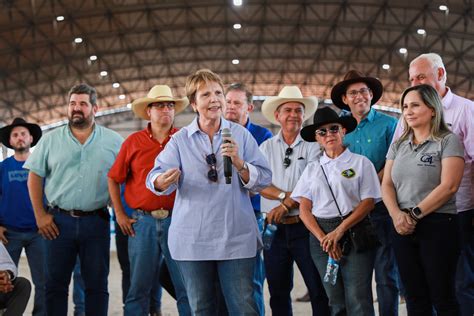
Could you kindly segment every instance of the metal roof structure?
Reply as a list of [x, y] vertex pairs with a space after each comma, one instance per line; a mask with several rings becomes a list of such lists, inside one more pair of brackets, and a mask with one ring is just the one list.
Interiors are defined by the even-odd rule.
[[1, 0], [0, 5], [0, 125], [9, 124], [15, 115], [40, 124], [52, 123], [66, 119], [67, 93], [71, 86], [85, 81], [98, 89], [100, 107], [107, 110], [123, 107], [134, 99], [144, 96], [154, 84], [169, 84], [177, 95], [183, 95], [186, 76], [200, 68], [209, 68], [221, 75], [226, 83], [241, 81], [247, 83], [258, 96], [276, 95], [284, 84], [298, 84], [305, 95], [316, 95], [322, 100], [329, 98], [331, 87], [341, 79], [348, 70], [354, 68], [379, 78], [385, 86], [385, 92], [379, 104], [396, 107], [400, 94], [408, 84], [408, 63], [417, 55], [427, 52], [437, 52], [442, 56], [447, 69], [449, 86], [458, 94], [473, 99], [474, 59], [474, 45], [473, 0], [396, 0], [328, 0], [324, 1], [292, 0], [86, 0], [77, 1], [56, 0]]

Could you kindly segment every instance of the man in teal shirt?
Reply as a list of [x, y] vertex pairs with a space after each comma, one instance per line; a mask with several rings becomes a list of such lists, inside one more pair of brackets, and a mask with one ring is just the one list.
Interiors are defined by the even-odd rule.
[[[395, 118], [376, 111], [370, 107], [379, 100], [383, 93], [382, 83], [376, 78], [366, 76], [355, 70], [351, 70], [345, 75], [344, 80], [336, 84], [331, 91], [331, 97], [334, 104], [342, 110], [350, 111], [358, 124], [356, 129], [345, 136], [345, 143], [352, 152], [366, 156], [374, 165], [381, 181], [383, 174], [386, 154], [390, 146], [397, 122]], [[385, 205], [381, 201], [375, 205], [375, 209], [370, 213], [370, 217], [376, 231], [381, 244], [376, 250], [375, 265], [375, 276], [380, 315], [394, 316], [398, 314], [399, 277], [394, 254], [390, 239], [389, 232], [391, 232], [392, 222]]]
[[[81, 270], [85, 285], [85, 309], [87, 315], [107, 315], [108, 305], [107, 279], [109, 271], [110, 226], [107, 206], [109, 199], [107, 187], [107, 174], [117, 155], [122, 142], [122, 137], [113, 131], [95, 123], [95, 115], [98, 109], [96, 89], [85, 84], [73, 86], [70, 91], [67, 112], [69, 123], [45, 135], [25, 163], [24, 168], [29, 169], [28, 187], [39, 231], [42, 236], [48, 240], [48, 256], [47, 260], [48, 272], [46, 283], [46, 294], [47, 316], [67, 316], [68, 287], [77, 256], [80, 258]], [[43, 204], [43, 181], [45, 195], [50, 204], [46, 210]]]

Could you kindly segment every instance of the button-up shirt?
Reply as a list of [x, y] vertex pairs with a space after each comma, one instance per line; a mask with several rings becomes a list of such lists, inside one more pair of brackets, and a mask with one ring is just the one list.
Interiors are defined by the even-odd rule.
[[[462, 180], [456, 196], [456, 206], [459, 212], [474, 209], [474, 169], [473, 165], [474, 157], [474, 102], [465, 98], [455, 95], [449, 88], [446, 94], [442, 99], [444, 119], [448, 126], [454, 134], [458, 135], [460, 140], [464, 147], [464, 155], [465, 165]], [[402, 119], [400, 119], [397, 126], [392, 142], [396, 140], [402, 135], [403, 131]]]
[[[292, 192], [305, 168], [309, 163], [317, 160], [321, 152], [319, 145], [315, 142], [307, 142], [303, 140], [299, 133], [292, 145], [285, 144], [281, 132], [261, 144], [260, 149], [269, 162], [272, 173], [272, 184], [283, 191]], [[272, 200], [261, 197], [261, 211], [267, 213], [280, 204], [280, 200]], [[283, 163], [285, 157], [285, 153], [289, 146], [294, 150], [288, 158], [292, 160], [290, 164], [286, 169]], [[299, 215], [299, 208], [291, 209], [288, 216]]]
[[[154, 167], [147, 176], [147, 188], [158, 195], [166, 195], [177, 189], [174, 209], [168, 237], [168, 244], [172, 258], [176, 260], [221, 260], [238, 259], [254, 257], [261, 242], [256, 220], [249, 196], [249, 190], [259, 191], [270, 184], [271, 174], [267, 161], [260, 152], [253, 136], [241, 125], [222, 119], [218, 132], [210, 140], [209, 136], [200, 129], [196, 118], [192, 123], [174, 134], [165, 148], [156, 159]], [[249, 169], [249, 181], [244, 186], [237, 171], [234, 167], [230, 185], [225, 183], [223, 157], [220, 148], [222, 144], [222, 128], [229, 128], [239, 149], [239, 156], [246, 162]], [[154, 188], [154, 181], [158, 176], [171, 168], [178, 168], [181, 172], [179, 182], [170, 186], [167, 190], [160, 192]], [[210, 181], [207, 176], [210, 168], [206, 161], [206, 156], [213, 153], [216, 157], [217, 182]]]
[[[260, 145], [266, 140], [272, 137], [272, 133], [267, 129], [261, 126], [251, 123], [250, 119], [248, 119], [246, 124], [245, 126], [249, 132], [250, 132], [257, 142], [258, 145]], [[256, 212], [260, 212], [261, 209], [260, 204], [260, 194], [256, 194], [251, 197], [252, 206]]]
[[13, 274], [16, 279], [17, 273], [17, 268], [7, 250], [3, 244], [4, 243], [0, 243], [0, 271], [11, 271]]
[[76, 210], [91, 211], [106, 206], [109, 201], [109, 196], [107, 184], [107, 174], [116, 158], [123, 140], [119, 134], [95, 123], [93, 131], [84, 144], [80, 143], [73, 135], [68, 125], [62, 126], [43, 136], [23, 166], [39, 176], [45, 178], [45, 196], [51, 205], [68, 210]]
[[371, 109], [365, 118], [357, 125], [356, 129], [344, 137], [344, 143], [350, 148], [351, 152], [365, 156], [374, 164], [377, 172], [384, 168], [385, 158], [393, 137], [397, 122], [396, 118], [387, 115], [376, 111], [375, 109], [371, 108]]
[[333, 159], [329, 157], [324, 153], [319, 160], [308, 165], [290, 197], [300, 202], [302, 196], [312, 201], [312, 214], [317, 217], [326, 218], [334, 218], [340, 216], [339, 212], [321, 167], [322, 165], [343, 217], [348, 214], [364, 199], [373, 198], [375, 202], [381, 201], [381, 193], [379, 180], [373, 164], [364, 156], [352, 153], [347, 148], [341, 155]]

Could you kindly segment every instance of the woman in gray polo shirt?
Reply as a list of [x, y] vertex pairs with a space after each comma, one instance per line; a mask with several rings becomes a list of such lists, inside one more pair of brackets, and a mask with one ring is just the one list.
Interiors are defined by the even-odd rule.
[[457, 212], [454, 196], [459, 186], [462, 177], [464, 164], [464, 150], [457, 136], [451, 132], [444, 121], [441, 101], [435, 89], [427, 84], [406, 88], [401, 97], [401, 103], [404, 127], [404, 132], [400, 138], [393, 143], [388, 153], [382, 185], [382, 196], [392, 218], [394, 226], [393, 243], [402, 281], [405, 287], [408, 315], [432, 315], [433, 306], [438, 315], [459, 315], [454, 286], [456, 266], [459, 251]]

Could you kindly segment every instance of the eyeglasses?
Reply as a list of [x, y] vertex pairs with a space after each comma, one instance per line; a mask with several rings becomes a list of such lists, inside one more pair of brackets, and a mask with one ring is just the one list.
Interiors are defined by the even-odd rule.
[[321, 136], [321, 137], [325, 137], [328, 133], [335, 134], [339, 132], [340, 128], [340, 126], [338, 125], [333, 125], [328, 128], [330, 129], [322, 128], [315, 131], [315, 134]]
[[217, 182], [218, 178], [218, 176], [216, 166], [216, 157], [214, 153], [213, 153], [206, 156], [206, 161], [210, 168], [210, 169], [208, 172], [207, 176], [210, 181]]
[[171, 110], [175, 108], [175, 102], [171, 101], [167, 102], [157, 102], [149, 104], [150, 107], [152, 107], [156, 108], [160, 110], [162, 110], [166, 107]]
[[359, 93], [363, 96], [367, 96], [371, 90], [369, 89], [371, 88], [362, 88], [359, 90], [354, 90], [348, 91], [347, 90], [346, 95], [351, 98], [355, 98]]
[[289, 167], [291, 163], [291, 159], [289, 157], [293, 152], [293, 148], [289, 147], [288, 147], [285, 152], [285, 159], [284, 157], [283, 164], [285, 168], [287, 168]]

